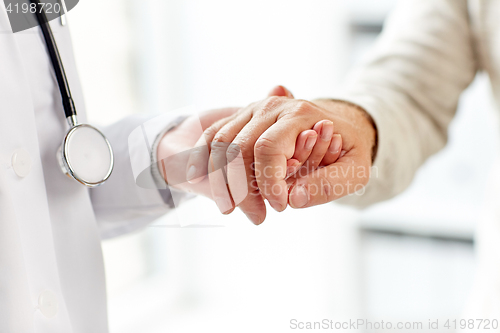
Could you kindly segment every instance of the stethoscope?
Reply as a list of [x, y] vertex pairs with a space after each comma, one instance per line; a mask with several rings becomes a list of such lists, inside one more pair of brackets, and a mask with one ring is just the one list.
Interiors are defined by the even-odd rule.
[[110, 176], [113, 170], [114, 164], [114, 160], [112, 148], [109, 142], [103, 133], [91, 125], [78, 123], [77, 113], [63, 65], [50, 25], [48, 21], [43, 6], [39, 11], [40, 5], [39, 0], [29, 0], [37, 6], [36, 15], [45, 40], [48, 51], [55, 73], [62, 99], [63, 106], [66, 118], [70, 128], [65, 137], [62, 144], [57, 153], [57, 158], [60, 166], [64, 174], [84, 185], [90, 187], [95, 187], [103, 184]]

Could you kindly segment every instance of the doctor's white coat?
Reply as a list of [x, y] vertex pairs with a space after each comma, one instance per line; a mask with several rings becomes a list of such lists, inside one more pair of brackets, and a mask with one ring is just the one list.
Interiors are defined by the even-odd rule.
[[[169, 210], [169, 193], [153, 189], [147, 190], [136, 186], [129, 158], [128, 134], [146, 120], [140, 117], [128, 118], [103, 130], [112, 144], [115, 155], [115, 170], [108, 182], [100, 188], [90, 190], [62, 174], [56, 160], [56, 152], [67, 129], [60, 94], [39, 27], [12, 34], [3, 0], [0, 7], [0, 286], [0, 332], [26, 333], [30, 332], [45, 333], [102, 333], [107, 332], [107, 317], [103, 261], [100, 242], [101, 238], [120, 234], [141, 227]], [[55, 20], [51, 24], [65, 67], [81, 122], [86, 120], [82, 95], [73, 57], [69, 31]], [[169, 120], [165, 118], [158, 128], [167, 128]], [[147, 134], [153, 138], [159, 132]]]

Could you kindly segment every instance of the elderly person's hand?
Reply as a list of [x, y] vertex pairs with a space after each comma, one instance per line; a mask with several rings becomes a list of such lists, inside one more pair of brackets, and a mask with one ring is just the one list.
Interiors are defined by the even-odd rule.
[[[217, 122], [206, 129], [196, 145], [204, 147], [210, 142], [209, 149], [193, 150], [187, 164], [187, 179], [194, 183], [199, 182], [208, 172], [212, 190], [221, 189], [212, 193], [219, 208], [224, 214], [232, 211], [232, 204], [239, 206], [255, 224], [261, 223], [265, 219], [266, 211], [263, 199], [267, 199], [272, 207], [278, 211], [283, 211], [288, 203], [294, 208], [304, 208], [329, 202], [360, 190], [368, 183], [376, 142], [376, 130], [370, 116], [360, 108], [345, 102], [332, 100], [319, 100], [312, 102], [296, 99], [286, 90], [282, 97], [273, 96], [242, 109], [233, 115]], [[294, 156], [295, 144], [301, 132], [311, 128], [324, 119], [329, 120], [316, 127], [320, 138], [316, 144], [328, 148], [333, 134], [341, 134], [343, 156], [319, 169], [316, 164], [306, 168], [309, 172], [301, 173], [287, 180], [288, 160]], [[209, 172], [211, 168], [219, 168], [227, 165], [227, 179]], [[226, 192], [230, 193], [229, 199]]]
[[[221, 164], [218, 170], [211, 170], [212, 185], [208, 178], [202, 177], [195, 181], [187, 182], [185, 172], [187, 163], [195, 144], [206, 129], [215, 123], [235, 114], [240, 108], [225, 108], [210, 111], [189, 117], [178, 126], [166, 134], [159, 143], [157, 155], [159, 169], [169, 186], [188, 192], [203, 195], [218, 200], [223, 195], [230, 198], [230, 194], [225, 182], [214, 182], [213, 179], [221, 176], [226, 164]], [[328, 142], [318, 139], [319, 130], [326, 121], [320, 121], [311, 129], [306, 129], [299, 134], [293, 148], [294, 152], [292, 158], [287, 160], [287, 178], [292, 179], [297, 173], [302, 173], [305, 167], [321, 165], [334, 162], [339, 156], [341, 152], [342, 140], [340, 135], [333, 135], [333, 129]], [[281, 88], [270, 93], [277, 95], [286, 95], [286, 91]], [[251, 217], [252, 212], [242, 209], [254, 223], [262, 222]], [[224, 212], [232, 211], [236, 205], [229, 199], [229, 206]], [[197, 148], [209, 151], [207, 145]], [[237, 161], [229, 160], [232, 165]], [[242, 179], [246, 181], [244, 173]]]

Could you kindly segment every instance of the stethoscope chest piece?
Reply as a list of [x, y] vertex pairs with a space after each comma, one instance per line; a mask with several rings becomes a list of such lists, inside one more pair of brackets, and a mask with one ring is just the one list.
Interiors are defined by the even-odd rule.
[[63, 172], [80, 183], [89, 187], [95, 187], [103, 184], [110, 176], [113, 170], [114, 164], [113, 152], [110, 144], [104, 135], [99, 130], [92, 126], [87, 124], [79, 124], [70, 128], [64, 139], [62, 144], [57, 153], [60, 166]]

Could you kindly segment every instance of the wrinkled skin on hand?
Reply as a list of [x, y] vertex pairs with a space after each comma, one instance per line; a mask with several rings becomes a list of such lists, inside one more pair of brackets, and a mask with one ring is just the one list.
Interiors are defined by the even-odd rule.
[[[230, 213], [236, 205], [241, 208], [254, 223], [258, 224], [264, 221], [266, 215], [265, 198], [276, 211], [283, 211], [289, 203], [294, 208], [304, 208], [330, 202], [361, 189], [368, 183], [376, 138], [376, 130], [369, 116], [361, 108], [342, 101], [320, 100], [313, 102], [295, 99], [288, 92], [282, 96], [272, 96], [241, 109], [227, 118], [221, 119], [208, 127], [195, 145], [202, 146], [211, 143], [207, 149], [193, 150], [188, 160], [186, 172], [191, 183], [206, 182], [207, 173], [213, 198], [223, 213]], [[330, 163], [319, 168], [315, 167], [287, 179], [288, 161], [294, 157], [295, 145], [300, 134], [305, 130], [310, 129], [323, 119], [333, 123], [333, 133], [342, 135], [342, 156]], [[227, 180], [212, 172], [208, 169], [227, 164]], [[239, 162], [226, 164], [228, 160], [234, 160]], [[242, 199], [240, 193], [248, 193]]]

